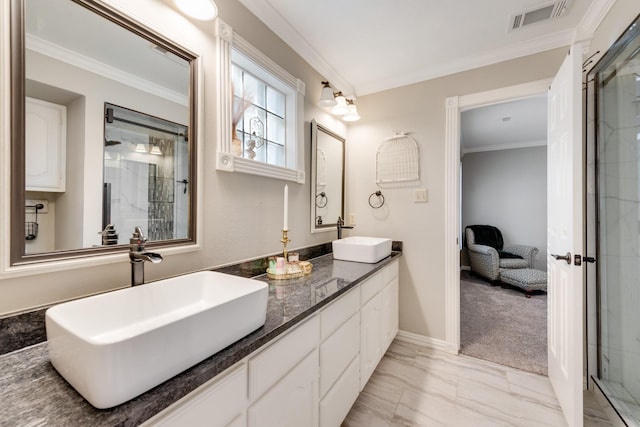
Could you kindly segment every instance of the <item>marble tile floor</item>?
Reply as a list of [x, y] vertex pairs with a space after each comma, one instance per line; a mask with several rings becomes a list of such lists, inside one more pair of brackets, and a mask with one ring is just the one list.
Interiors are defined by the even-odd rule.
[[[363, 390], [343, 423], [342, 427], [433, 426], [479, 427], [484, 426], [567, 426], [547, 376], [538, 375], [466, 356], [457, 356], [396, 340], [392, 344]], [[606, 427], [611, 426], [604, 412], [590, 392], [585, 392], [584, 427]]]

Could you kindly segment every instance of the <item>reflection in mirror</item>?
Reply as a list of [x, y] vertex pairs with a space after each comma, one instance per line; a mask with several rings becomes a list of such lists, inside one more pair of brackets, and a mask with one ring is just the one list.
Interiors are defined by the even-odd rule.
[[[187, 127], [182, 125], [110, 104], [105, 102], [105, 132], [103, 204], [102, 208], [103, 230], [109, 227], [108, 233], [103, 233], [103, 244], [126, 244], [129, 240], [128, 232], [139, 225], [149, 241], [187, 238], [189, 185], [188, 166]], [[120, 229], [119, 238], [115, 237]]]
[[[194, 241], [195, 219], [195, 167], [195, 55], [126, 17], [103, 3], [91, 0], [11, 0], [11, 36], [12, 102], [12, 173], [11, 252], [11, 263], [16, 264], [87, 255], [117, 249], [119, 244], [126, 244], [135, 225], [142, 226], [151, 244], [182, 244]], [[111, 222], [116, 228], [110, 239], [104, 239], [101, 232]], [[144, 147], [146, 154], [135, 152]]]
[[344, 147], [345, 139], [337, 135], [314, 120], [311, 123], [312, 179], [311, 184], [311, 228], [311, 232], [330, 231], [335, 229], [338, 217], [344, 218]]

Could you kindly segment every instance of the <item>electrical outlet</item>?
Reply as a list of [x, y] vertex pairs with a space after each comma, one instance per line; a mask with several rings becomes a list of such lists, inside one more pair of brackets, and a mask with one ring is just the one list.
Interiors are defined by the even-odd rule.
[[356, 223], [356, 214], [352, 213], [350, 214], [349, 215], [349, 225], [355, 225]]
[[428, 199], [428, 194], [427, 189], [422, 188], [424, 189], [418, 189], [414, 190], [413, 201], [415, 203], [427, 203]]

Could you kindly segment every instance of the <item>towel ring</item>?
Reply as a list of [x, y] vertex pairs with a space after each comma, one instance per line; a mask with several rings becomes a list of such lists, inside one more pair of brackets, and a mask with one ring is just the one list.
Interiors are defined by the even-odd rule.
[[[379, 190], [370, 195], [368, 200], [369, 204], [372, 208], [377, 209], [381, 208], [384, 204], [385, 203], [385, 199], [381, 191]], [[372, 198], [375, 196], [379, 197], [378, 198], [379, 204], [375, 206], [372, 202]]]
[[[328, 197], [327, 197], [325, 192], [320, 192], [322, 193], [317, 194], [315, 201], [316, 207], [321, 208], [325, 208], [323, 207], [327, 206], [328, 201]], [[321, 202], [325, 201], [324, 202], [324, 203]]]

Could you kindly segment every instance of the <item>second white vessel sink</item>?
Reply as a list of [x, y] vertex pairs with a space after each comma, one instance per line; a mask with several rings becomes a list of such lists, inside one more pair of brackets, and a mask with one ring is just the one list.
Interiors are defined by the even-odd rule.
[[376, 263], [391, 254], [392, 240], [387, 238], [363, 237], [355, 236], [332, 241], [333, 258], [339, 260], [351, 261], [367, 263]]
[[194, 273], [82, 299], [55, 306], [46, 311], [46, 327], [50, 359], [56, 370], [88, 401], [97, 408], [108, 408], [122, 403], [156, 386], [217, 352], [262, 326], [266, 319], [268, 285], [264, 282], [216, 272], [207, 271]]

